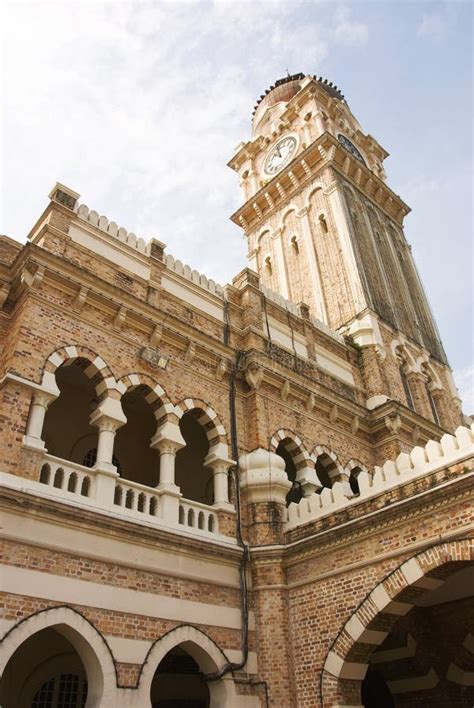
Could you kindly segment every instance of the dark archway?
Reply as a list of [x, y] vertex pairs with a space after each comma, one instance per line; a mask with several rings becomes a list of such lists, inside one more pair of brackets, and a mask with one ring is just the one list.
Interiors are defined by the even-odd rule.
[[212, 471], [204, 465], [205, 458], [209, 451], [209, 441], [204, 429], [197, 419], [203, 413], [198, 408], [185, 413], [180, 420], [179, 427], [185, 441], [186, 445], [177, 452], [175, 467], [175, 480], [184, 498], [212, 506], [214, 500], [213, 479]]
[[203, 678], [197, 663], [182, 647], [177, 646], [166, 654], [160, 663], [153, 678], [150, 695], [152, 708], [210, 708], [210, 693], [207, 684]]
[[293, 484], [286, 497], [286, 503], [287, 507], [291, 503], [299, 503], [303, 496], [301, 486], [296, 480], [296, 476], [297, 472], [293, 456], [289, 449], [292, 444], [294, 446], [293, 440], [286, 438], [279, 443], [275, 453], [285, 461], [285, 471], [289, 480]]
[[74, 647], [63, 635], [51, 628], [47, 628], [35, 633], [20, 645], [7, 663], [2, 679], [0, 691], [0, 703], [3, 708], [84, 708], [86, 703], [88, 687], [86, 672], [79, 655]]
[[60, 394], [58, 398], [49, 406], [45, 416], [42, 435], [49, 453], [64, 460], [86, 465], [91, 451], [97, 448], [98, 429], [90, 424], [90, 416], [97, 404], [96, 391], [94, 384], [83, 371], [91, 365], [88, 359], [79, 358], [58, 368], [55, 375]]
[[158, 451], [150, 447], [151, 439], [156, 431], [157, 423], [152, 407], [146, 398], [150, 391], [149, 386], [141, 385], [128, 391], [122, 396], [121, 403], [127, 422], [117, 430], [114, 445], [114, 452], [119, 463], [119, 473], [124, 478], [151, 487], [156, 487], [159, 482], [159, 471], [160, 457]]

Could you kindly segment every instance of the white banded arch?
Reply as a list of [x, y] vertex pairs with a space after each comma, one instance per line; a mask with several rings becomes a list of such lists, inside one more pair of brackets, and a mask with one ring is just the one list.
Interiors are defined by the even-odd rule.
[[326, 657], [319, 684], [319, 699], [323, 707], [348, 705], [362, 708], [361, 688], [368, 669], [371, 656], [384, 641], [397, 621], [412, 610], [418, 600], [428, 592], [441, 592], [445, 583], [458, 572], [474, 565], [474, 540], [470, 537], [433, 545], [421, 552], [405, 560], [374, 587], [347, 619], [330, 647]]
[[[155, 674], [161, 662], [169, 652], [178, 647], [182, 648], [185, 652], [191, 656], [198, 665], [201, 672], [205, 675], [215, 673], [230, 662], [224, 653], [210, 637], [192, 625], [181, 625], [171, 630], [155, 642], [149, 651], [142, 668], [137, 694], [134, 705], [139, 706], [145, 706], [150, 704], [150, 693]], [[237, 694], [232, 673], [228, 673], [222, 679], [208, 683], [210, 698], [210, 708], [232, 708], [236, 705], [251, 708], [258, 706], [258, 699]]]
[[288, 429], [279, 429], [272, 437], [270, 441], [270, 450], [280, 456], [285, 462], [285, 471], [289, 480], [293, 483], [293, 487], [289, 492], [287, 496], [287, 505], [293, 502], [299, 502], [302, 496], [310, 496], [320, 485], [317, 478], [315, 470], [315, 459], [309, 452], [298, 434]]
[[[114, 432], [124, 421], [118, 399], [120, 395], [116, 388], [116, 380], [109, 366], [97, 353], [87, 347], [79, 345], [70, 345], [54, 351], [45, 362], [41, 387], [33, 396], [25, 441], [34, 447], [45, 448], [54, 456], [86, 466], [93, 466], [97, 459], [112, 468], [112, 445]], [[112, 430], [102, 431], [105, 419]]]
[[325, 445], [317, 445], [312, 452], [312, 456], [315, 461], [315, 468], [320, 487], [327, 488], [332, 488], [335, 483], [342, 483], [344, 487], [344, 492], [346, 496], [351, 496], [349, 484], [349, 474], [339, 461], [337, 455]]
[[215, 410], [206, 402], [200, 399], [188, 398], [179, 402], [175, 407], [179, 420], [179, 425], [185, 444], [178, 452], [176, 458], [176, 482], [185, 498], [200, 502], [208, 505], [212, 504], [225, 509], [231, 508], [229, 500], [229, 483], [228, 470], [234, 463], [230, 457], [226, 430]]
[[[53, 630], [63, 637], [72, 646], [79, 656], [86, 673], [88, 690], [86, 708], [100, 708], [104, 706], [113, 706], [117, 704], [117, 680], [114, 661], [107, 643], [91, 622], [75, 610], [65, 605], [40, 611], [20, 621], [10, 629], [0, 644], [0, 671], [3, 677], [8, 677], [10, 662], [15, 660], [16, 652], [20, 652], [27, 641], [45, 630]], [[25, 702], [36, 689], [29, 679], [32, 675], [39, 684], [48, 677], [48, 670], [54, 670], [58, 664], [54, 662], [54, 657], [48, 658], [45, 650], [42, 662], [44, 677], [39, 670], [40, 666], [25, 666], [25, 677], [16, 676], [15, 685], [11, 690], [15, 692], [15, 696], [2, 696], [3, 705], [18, 708], [29, 708]]]

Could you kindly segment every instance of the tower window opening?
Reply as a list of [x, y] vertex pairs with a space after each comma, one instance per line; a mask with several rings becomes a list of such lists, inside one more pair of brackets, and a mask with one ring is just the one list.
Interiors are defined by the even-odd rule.
[[264, 264], [265, 262], [265, 268], [267, 275], [271, 276], [273, 271], [272, 270], [271, 256], [267, 256], [265, 259]]
[[402, 383], [407, 403], [408, 407], [412, 410], [415, 410], [413, 399], [408, 380], [405, 371], [403, 362], [399, 367], [400, 376]]
[[296, 255], [299, 255], [299, 248], [298, 241], [296, 236], [292, 236], [290, 242], [291, 246], [293, 250]]
[[433, 418], [437, 425], [440, 425], [440, 421], [435, 401], [434, 400], [432, 393], [430, 389], [429, 384], [426, 385], [428, 399], [433, 417]]
[[319, 215], [319, 220], [323, 233], [328, 233], [328, 228], [327, 221], [323, 213]]

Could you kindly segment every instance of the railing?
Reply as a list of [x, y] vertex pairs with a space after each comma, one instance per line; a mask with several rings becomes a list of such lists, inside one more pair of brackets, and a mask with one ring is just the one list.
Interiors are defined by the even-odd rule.
[[458, 427], [454, 435], [445, 434], [439, 442], [431, 440], [423, 447], [418, 446], [413, 448], [410, 453], [402, 453], [393, 461], [386, 461], [382, 467], [375, 467], [372, 475], [363, 469], [358, 473], [357, 482], [359, 489], [359, 495], [346, 496], [348, 485], [341, 482], [335, 482], [331, 489], [324, 488], [320, 493], [316, 492], [297, 503], [290, 503], [287, 512], [286, 531], [328, 515], [341, 509], [346, 509], [357, 502], [380, 494], [397, 486], [453, 465], [459, 464], [474, 457], [474, 424], [470, 429], [466, 427]]
[[[167, 492], [127, 480], [50, 455], [44, 454], [37, 482], [31, 481], [26, 484], [31, 484], [32, 492], [45, 487], [49, 494], [100, 510], [119, 513], [136, 520], [141, 520], [158, 525], [178, 528], [182, 527], [206, 534], [218, 534], [218, 516], [212, 507], [195, 501], [179, 498], [179, 504], [168, 506], [163, 504], [163, 497]], [[8, 474], [2, 475], [12, 481], [25, 487], [25, 479]]]
[[116, 481], [113, 504], [119, 507], [125, 512], [129, 511], [132, 515], [141, 514], [153, 517], [158, 516], [159, 497], [159, 493], [143, 485], [129, 481], [120, 479]]
[[210, 507], [201, 503], [188, 500], [181, 499], [179, 505], [179, 524], [191, 528], [212, 533], [218, 533], [218, 518], [216, 512]]
[[87, 497], [91, 497], [95, 471], [83, 466], [60, 459], [50, 455], [46, 455], [44, 463], [41, 468], [39, 482], [53, 489], [68, 495]]

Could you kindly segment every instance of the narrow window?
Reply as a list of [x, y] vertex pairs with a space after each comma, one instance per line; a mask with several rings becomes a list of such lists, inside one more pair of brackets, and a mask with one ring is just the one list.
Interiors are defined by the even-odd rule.
[[328, 227], [326, 219], [324, 215], [322, 214], [319, 215], [319, 220], [323, 233], [328, 233]]
[[440, 421], [435, 401], [432, 395], [432, 393], [430, 389], [429, 384], [426, 385], [427, 394], [433, 418], [437, 425], [440, 425]]
[[272, 274], [272, 267], [270, 255], [265, 258], [265, 269], [267, 273], [267, 275], [271, 276]]
[[399, 370], [401, 379], [405, 394], [408, 407], [412, 410], [415, 410], [412, 396], [409, 384], [404, 370], [404, 366], [400, 364]]
[[299, 247], [297, 239], [297, 237], [292, 235], [290, 243], [295, 255], [299, 255]]

